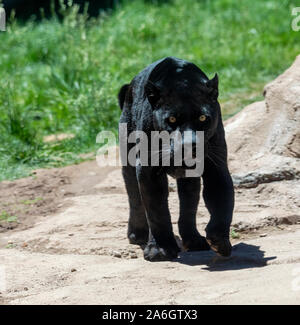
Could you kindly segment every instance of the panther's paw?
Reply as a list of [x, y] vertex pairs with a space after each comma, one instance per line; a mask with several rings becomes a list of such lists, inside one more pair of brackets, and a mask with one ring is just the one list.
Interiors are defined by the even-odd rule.
[[159, 247], [154, 241], [150, 241], [147, 245], [144, 250], [144, 259], [152, 262], [155, 261], [169, 261], [174, 259], [177, 257], [180, 250], [177, 244], [176, 245], [174, 244], [167, 247]]
[[230, 241], [228, 237], [222, 237], [212, 236], [208, 236], [210, 237], [206, 237], [206, 239], [209, 244], [211, 249], [221, 256], [228, 257], [231, 255], [232, 247]]
[[210, 246], [207, 242], [205, 237], [204, 237], [199, 234], [196, 235], [188, 239], [183, 240], [183, 246], [185, 251], [201, 251], [210, 250]]
[[128, 237], [130, 245], [131, 244], [142, 246], [144, 246], [147, 244], [149, 235], [149, 231], [139, 230], [134, 230], [136, 231], [132, 231], [128, 232]]

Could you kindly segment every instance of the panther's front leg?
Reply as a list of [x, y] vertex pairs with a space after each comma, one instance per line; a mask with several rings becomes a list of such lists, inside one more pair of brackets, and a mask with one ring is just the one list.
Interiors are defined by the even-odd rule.
[[136, 176], [136, 171], [135, 167], [129, 166], [122, 166], [122, 173], [125, 183], [126, 189], [128, 194], [130, 211], [129, 215], [128, 230], [128, 238], [130, 243], [133, 244], [142, 245], [140, 246], [146, 245], [149, 235], [149, 229], [148, 224], [146, 218], [145, 210], [141, 200], [139, 189]]
[[177, 179], [178, 194], [180, 201], [180, 214], [178, 223], [180, 236], [181, 236], [184, 249], [187, 251], [194, 251], [209, 250], [210, 248], [205, 238], [206, 237], [201, 236], [197, 229], [196, 224], [196, 215], [199, 201], [200, 193], [200, 177], [189, 177], [187, 178], [181, 178]]
[[205, 159], [205, 166], [203, 176], [203, 182], [204, 184], [203, 195], [206, 206], [210, 213], [210, 220], [206, 228], [206, 238], [212, 249], [222, 256], [229, 256], [231, 253], [231, 246], [229, 237], [230, 235], [230, 226], [232, 219], [234, 204], [234, 190], [232, 180], [226, 163], [221, 163], [217, 164], [209, 159]]
[[139, 166], [137, 169], [137, 177], [142, 201], [146, 211], [147, 219], [150, 230], [149, 233], [149, 240], [144, 251], [144, 259], [151, 261], [158, 261], [171, 260], [177, 257], [179, 250], [179, 248], [177, 244], [173, 233], [170, 214], [168, 206], [168, 183], [166, 173], [158, 173], [158, 168]]

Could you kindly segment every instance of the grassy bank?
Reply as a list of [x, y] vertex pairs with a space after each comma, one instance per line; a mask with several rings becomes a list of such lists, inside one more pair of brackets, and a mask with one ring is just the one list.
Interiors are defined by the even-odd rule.
[[[287, 68], [299, 52], [299, 40], [300, 34], [291, 30], [291, 8], [297, 6], [296, 1], [251, 1], [217, 0], [213, 1], [175, 0], [162, 5], [155, 5], [145, 1], [127, 1], [114, 11], [95, 19], [87, 20], [87, 16], [77, 14], [76, 7], [63, 9], [64, 21], [60, 22], [54, 17], [39, 23], [29, 22], [21, 25], [14, 21], [7, 26], [7, 32], [0, 32], [0, 180], [27, 176], [34, 167], [59, 166], [80, 161], [78, 154], [96, 150], [95, 136], [102, 129], [116, 130], [120, 111], [117, 105], [116, 95], [120, 86], [131, 79], [142, 68], [158, 58], [171, 55], [193, 61], [211, 77], [217, 71], [220, 77], [220, 100], [224, 107], [223, 114], [225, 118], [240, 110], [243, 105], [261, 98], [262, 85], [271, 80]], [[45, 143], [42, 137], [58, 133], [74, 134], [74, 138], [61, 141]]]

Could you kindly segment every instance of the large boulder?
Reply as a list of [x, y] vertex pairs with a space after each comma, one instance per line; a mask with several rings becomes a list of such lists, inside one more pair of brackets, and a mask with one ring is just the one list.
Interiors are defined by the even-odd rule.
[[263, 92], [265, 99], [247, 106], [240, 112], [225, 122], [225, 129], [228, 147], [228, 154], [229, 166], [235, 186], [235, 208], [233, 222], [233, 227], [241, 231], [246, 231], [252, 229], [256, 230], [267, 226], [277, 226], [284, 225], [288, 219], [290, 225], [300, 223], [300, 107], [300, 56], [298, 56], [293, 65], [277, 78], [266, 86]]
[[298, 180], [300, 177], [300, 56], [298, 56], [292, 66], [281, 75], [273, 81], [266, 85], [263, 92], [265, 97], [264, 101], [254, 103], [248, 106], [225, 123], [226, 136], [229, 150], [229, 165], [233, 175], [234, 182], [237, 187], [255, 187], [259, 184], [283, 180]]

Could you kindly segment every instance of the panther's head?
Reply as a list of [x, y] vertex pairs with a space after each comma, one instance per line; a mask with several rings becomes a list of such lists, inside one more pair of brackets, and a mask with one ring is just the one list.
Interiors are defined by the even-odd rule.
[[[181, 136], [182, 146], [189, 145], [192, 149], [189, 155], [184, 157], [186, 159], [195, 158], [197, 143], [197, 135], [196, 131], [204, 131], [204, 147], [206, 147], [210, 138], [215, 134], [220, 116], [220, 107], [218, 101], [218, 78], [217, 74], [210, 80], [196, 65], [176, 58], [166, 58], [159, 63], [151, 73], [145, 87], [145, 96], [152, 108], [153, 112], [153, 126], [156, 131], [166, 131], [169, 133], [176, 131]], [[176, 153], [176, 141], [172, 140], [171, 151], [170, 153], [173, 158]], [[175, 170], [178, 175], [182, 174], [181, 168], [170, 168]], [[185, 134], [192, 134], [188, 138]], [[204, 155], [208, 151], [204, 149]]]

